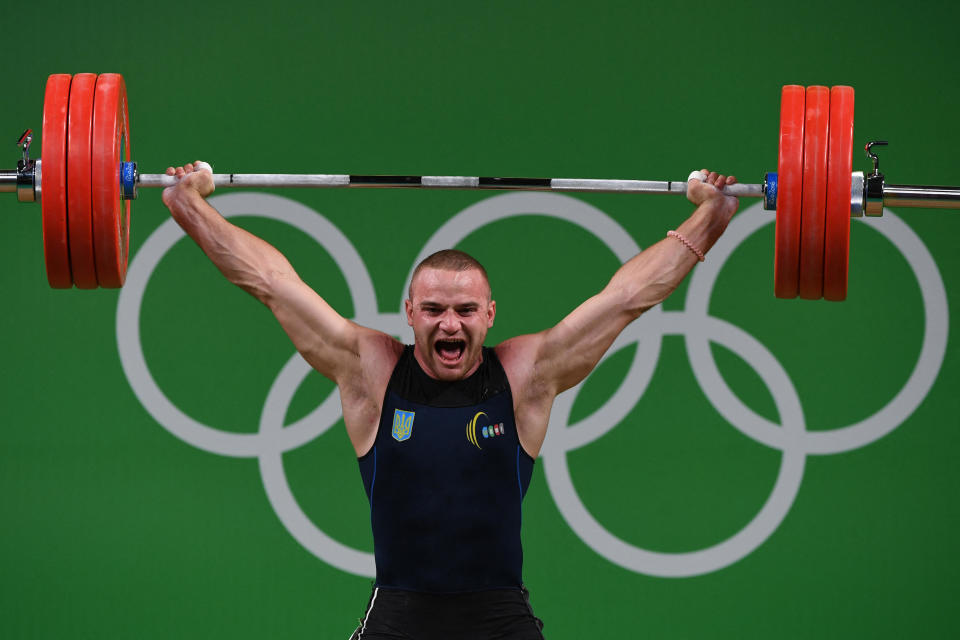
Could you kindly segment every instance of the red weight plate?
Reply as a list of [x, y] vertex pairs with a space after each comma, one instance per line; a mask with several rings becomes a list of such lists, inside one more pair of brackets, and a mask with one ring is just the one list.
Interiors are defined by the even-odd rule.
[[851, 182], [854, 116], [854, 88], [847, 86], [835, 86], [831, 88], [830, 123], [824, 266], [824, 299], [840, 302], [846, 298], [847, 293], [851, 215]]
[[53, 74], [48, 77], [45, 94], [41, 154], [42, 187], [41, 200], [44, 252], [48, 282], [53, 288], [71, 288], [73, 283], [70, 266], [68, 230], [67, 189], [67, 125], [71, 78], [71, 74]]
[[103, 287], [116, 288], [122, 286], [126, 274], [129, 230], [129, 201], [121, 201], [120, 164], [123, 159], [129, 160], [129, 123], [125, 84], [122, 76], [118, 74], [101, 74], [97, 80], [95, 94], [92, 136], [92, 185], [93, 229], [96, 269], [99, 284]]
[[93, 228], [91, 216], [91, 143], [94, 97], [97, 74], [85, 73], [75, 75], [72, 82], [69, 105], [67, 190], [68, 198], [70, 259], [74, 283], [80, 289], [92, 289], [98, 286], [94, 257]]
[[798, 292], [798, 282], [803, 164], [805, 97], [805, 88], [797, 85], [787, 85], [782, 88], [778, 168], [778, 187], [776, 219], [774, 281], [776, 298], [795, 298]]
[[820, 299], [823, 294], [824, 239], [827, 186], [827, 157], [829, 137], [830, 90], [823, 86], [810, 86], [806, 91], [804, 142], [803, 192], [801, 210], [801, 239], [799, 261], [799, 296], [806, 299]]

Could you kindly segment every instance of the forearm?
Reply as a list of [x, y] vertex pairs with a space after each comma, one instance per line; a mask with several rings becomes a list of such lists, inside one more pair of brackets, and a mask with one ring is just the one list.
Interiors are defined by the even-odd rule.
[[[666, 237], [630, 260], [619, 269], [605, 290], [619, 301], [625, 313], [636, 318], [648, 309], [662, 302], [672, 293], [698, 262], [697, 255], [675, 238]], [[730, 207], [722, 199], [710, 199], [699, 206], [690, 217], [677, 228], [678, 232], [702, 252], [707, 253], [723, 233], [732, 214]]]
[[185, 189], [175, 194], [168, 205], [175, 220], [198, 245], [229, 281], [240, 287], [265, 304], [269, 305], [273, 282], [280, 278], [295, 276], [294, 271], [284, 256], [270, 244], [228, 221], [195, 191]]

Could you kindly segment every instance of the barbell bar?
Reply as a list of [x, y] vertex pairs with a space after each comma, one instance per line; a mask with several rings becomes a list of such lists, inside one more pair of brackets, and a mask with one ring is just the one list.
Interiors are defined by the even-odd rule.
[[[17, 142], [22, 154], [15, 170], [0, 170], [0, 192], [16, 192], [19, 201], [41, 200], [45, 257], [49, 284], [55, 288], [122, 287], [128, 259], [130, 204], [140, 189], [175, 185], [177, 178], [163, 174], [140, 174], [137, 163], [130, 160], [129, 116], [125, 82], [121, 74], [53, 74], [48, 78], [44, 102], [41, 160], [29, 158], [32, 131], [27, 130]], [[782, 88], [778, 171], [765, 173], [763, 183], [729, 185], [723, 190], [733, 196], [763, 198], [765, 210], [776, 210], [774, 280], [776, 297], [842, 300], [846, 298], [849, 255], [849, 217], [882, 215], [884, 206], [960, 209], [960, 187], [887, 185], [872, 147], [888, 144], [884, 141], [868, 142], [864, 150], [873, 162], [873, 173], [852, 172], [854, 90], [845, 86], [832, 87], [787, 85]], [[614, 179], [511, 178], [500, 177], [319, 174], [228, 174], [213, 174], [216, 188], [419, 188], [658, 194], [686, 194], [687, 182]]]

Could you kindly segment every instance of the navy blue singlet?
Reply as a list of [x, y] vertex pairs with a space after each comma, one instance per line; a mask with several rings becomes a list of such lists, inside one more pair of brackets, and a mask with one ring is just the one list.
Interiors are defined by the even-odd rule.
[[370, 505], [377, 571], [376, 586], [439, 593], [521, 587], [521, 502], [530, 483], [534, 461], [521, 447], [516, 431], [511, 390], [505, 373], [492, 348], [483, 348], [483, 362], [468, 379], [448, 383], [427, 377], [415, 359], [412, 346], [406, 346], [393, 372], [386, 392], [375, 444], [358, 462]]

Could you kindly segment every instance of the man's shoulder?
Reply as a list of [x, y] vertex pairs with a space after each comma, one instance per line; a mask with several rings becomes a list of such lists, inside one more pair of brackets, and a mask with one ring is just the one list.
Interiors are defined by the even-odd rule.
[[498, 359], [511, 382], [511, 386], [516, 387], [526, 381], [536, 363], [537, 357], [544, 338], [544, 332], [520, 335], [502, 342], [493, 347], [493, 351]]
[[508, 339], [491, 348], [502, 363], [509, 361], [513, 362], [531, 358], [535, 356], [536, 352], [543, 340], [545, 332], [539, 332], [539, 333], [519, 335]]
[[358, 336], [358, 353], [361, 367], [365, 369], [385, 367], [392, 370], [407, 347], [395, 338], [381, 331], [360, 326]]
[[352, 356], [343, 368], [335, 381], [341, 388], [341, 396], [345, 390], [350, 397], [378, 396], [382, 394], [393, 370], [403, 353], [404, 345], [391, 336], [380, 331], [356, 325], [356, 340]]

